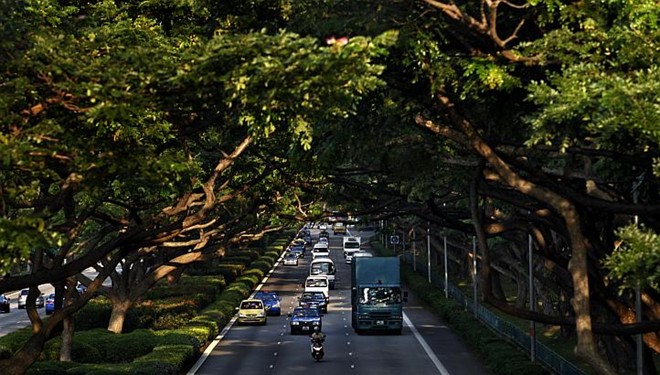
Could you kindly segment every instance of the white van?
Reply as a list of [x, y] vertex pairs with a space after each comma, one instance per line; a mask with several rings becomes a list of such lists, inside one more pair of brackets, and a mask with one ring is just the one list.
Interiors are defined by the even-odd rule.
[[331, 289], [335, 289], [335, 282], [336, 268], [334, 262], [329, 258], [322, 257], [314, 259], [310, 264], [309, 273], [310, 276], [320, 275], [324, 275], [328, 277], [329, 287]]
[[312, 276], [308, 276], [305, 281], [304, 292], [317, 292], [319, 291], [324, 293], [327, 302], [329, 302], [329, 284], [328, 277], [324, 275], [316, 275]]
[[358, 251], [360, 251], [361, 245], [361, 237], [343, 237], [343, 253], [344, 257], [347, 257], [348, 255]]

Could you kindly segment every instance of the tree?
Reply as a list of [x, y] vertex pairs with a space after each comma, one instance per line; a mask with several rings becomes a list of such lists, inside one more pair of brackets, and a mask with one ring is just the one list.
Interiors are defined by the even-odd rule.
[[[308, 147], [312, 124], [346, 116], [360, 96], [380, 85], [381, 66], [371, 63], [396, 36], [388, 33], [379, 38], [355, 38], [344, 45], [320, 46], [317, 40], [286, 32], [210, 33], [199, 8], [189, 25], [174, 20], [160, 28], [159, 20], [180, 10], [145, 7], [144, 13], [132, 3], [75, 4], [60, 8], [57, 2], [42, 1], [27, 9], [12, 3], [9, 11], [18, 28], [29, 28], [26, 38], [14, 32], [7, 45], [25, 44], [15, 56], [6, 48], [3, 69], [7, 76], [0, 93], [2, 109], [2, 153], [4, 158], [2, 222], [3, 266], [6, 271], [12, 264], [26, 261], [31, 251], [36, 265], [30, 275], [5, 275], [0, 281], [0, 291], [64, 280], [108, 257], [107, 262], [82, 298], [56, 312], [44, 325], [36, 314], [30, 314], [35, 334], [15, 358], [2, 364], [9, 372], [21, 372], [35, 359], [54, 327], [82, 306], [121, 261], [142, 251], [193, 238], [193, 249], [213, 238], [205, 233], [216, 231], [236, 217], [218, 221], [219, 210], [253, 196], [267, 202], [275, 199], [266, 189], [261, 193], [249, 191], [264, 173], [262, 164], [250, 163], [247, 156], [252, 148], [270, 149], [285, 144], [291, 149]], [[48, 255], [39, 249], [57, 247], [56, 255]], [[24, 25], [23, 14], [31, 21]]]

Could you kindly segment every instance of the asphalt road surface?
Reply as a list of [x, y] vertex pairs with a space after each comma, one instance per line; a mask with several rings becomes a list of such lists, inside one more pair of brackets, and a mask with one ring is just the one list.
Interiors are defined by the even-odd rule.
[[[490, 374], [480, 362], [454, 334], [436, 317], [425, 309], [412, 294], [404, 307], [404, 327], [402, 335], [357, 335], [351, 327], [350, 292], [350, 265], [345, 264], [341, 249], [341, 236], [330, 236], [330, 256], [337, 266], [336, 289], [330, 291], [329, 312], [323, 316], [323, 331], [327, 336], [324, 346], [325, 356], [321, 362], [314, 361], [310, 353], [309, 337], [305, 335], [291, 335], [287, 314], [298, 304], [297, 298], [302, 292], [302, 283], [307, 274], [311, 257], [308, 251], [298, 266], [277, 266], [261, 289], [277, 291], [282, 299], [282, 316], [269, 316], [266, 326], [230, 326], [217, 342], [211, 345], [205, 354], [191, 370], [190, 374], [238, 374], [242, 375], [285, 374], [343, 375], [348, 374], [401, 375], [408, 374], [421, 375], [432, 374], [473, 375]], [[313, 231], [313, 237], [316, 241], [318, 231]], [[353, 233], [365, 237], [366, 233]]]

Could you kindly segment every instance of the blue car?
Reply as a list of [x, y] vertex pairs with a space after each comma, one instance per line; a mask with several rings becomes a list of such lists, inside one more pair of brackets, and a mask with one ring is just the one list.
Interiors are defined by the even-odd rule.
[[280, 298], [276, 292], [260, 291], [255, 293], [254, 298], [262, 300], [266, 309], [267, 315], [273, 315], [277, 316], [281, 315]]
[[318, 309], [313, 307], [297, 307], [288, 315], [290, 318], [290, 328], [291, 334], [302, 333], [307, 333], [309, 334], [314, 331], [321, 331], [322, 327], [322, 322], [321, 318], [322, 316]]
[[46, 299], [45, 304], [45, 311], [46, 315], [51, 315], [54, 311], [55, 305], [54, 307], [55, 301], [55, 293], [50, 293]]

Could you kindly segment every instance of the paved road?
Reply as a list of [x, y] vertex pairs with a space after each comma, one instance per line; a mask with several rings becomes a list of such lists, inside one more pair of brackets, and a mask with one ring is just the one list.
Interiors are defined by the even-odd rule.
[[267, 326], [232, 326], [198, 368], [193, 368], [195, 374], [239, 374], [243, 375], [288, 374], [341, 375], [346, 374], [383, 375], [420, 374], [485, 375], [489, 373], [459, 339], [437, 318], [423, 307], [415, 297], [411, 296], [404, 309], [405, 323], [403, 332], [401, 336], [383, 335], [356, 335], [351, 327], [350, 294], [350, 268], [344, 262], [341, 250], [341, 237], [332, 236], [330, 240], [331, 256], [338, 267], [336, 289], [331, 291], [329, 311], [323, 318], [323, 331], [328, 335], [325, 346], [326, 356], [319, 364], [311, 358], [308, 337], [304, 335], [290, 335], [287, 314], [293, 309], [302, 290], [302, 282], [307, 274], [309, 257], [305, 258], [298, 266], [278, 266], [262, 289], [278, 291], [282, 299], [282, 317], [269, 317]]
[[[31, 324], [25, 309], [18, 309], [18, 297], [19, 291], [4, 294], [10, 298], [10, 313], [0, 313], [0, 336], [3, 336], [22, 328], [30, 325]], [[50, 293], [54, 293], [54, 287], [50, 284], [44, 284], [39, 286], [39, 288], [46, 298]], [[82, 272], [88, 277], [92, 278], [98, 273], [92, 267]], [[38, 312], [42, 318], [46, 318], [45, 308], [38, 308]], [[110, 279], [107, 280], [109, 286]]]

